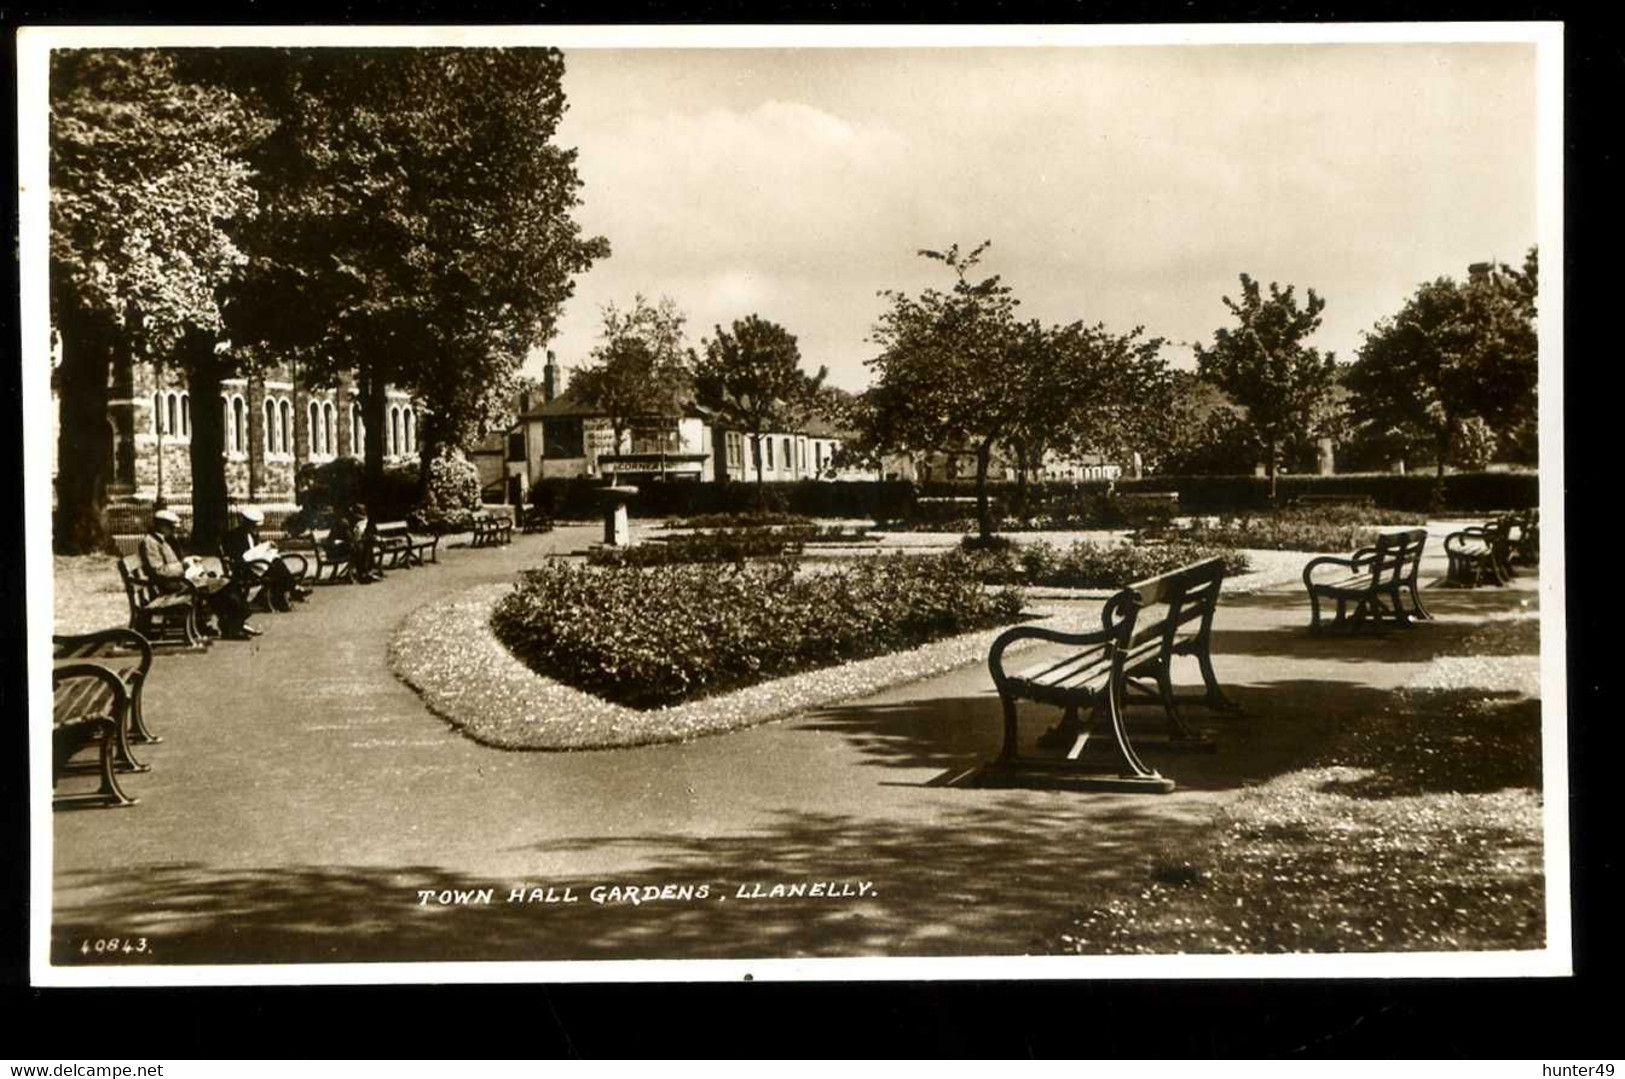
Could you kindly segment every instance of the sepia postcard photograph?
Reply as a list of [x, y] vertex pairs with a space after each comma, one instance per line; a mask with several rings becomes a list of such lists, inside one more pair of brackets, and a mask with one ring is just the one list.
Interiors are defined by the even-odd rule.
[[1289, 25], [790, 27], [24, 27], [18, 38], [33, 983], [44, 986], [432, 982], [1552, 976], [1571, 973], [1563, 566], [1563, 27], [1552, 22]]

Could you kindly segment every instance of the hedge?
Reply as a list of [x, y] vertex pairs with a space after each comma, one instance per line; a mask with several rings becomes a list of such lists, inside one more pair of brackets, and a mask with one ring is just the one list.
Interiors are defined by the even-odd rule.
[[833, 572], [799, 577], [789, 563], [759, 563], [720, 573], [715, 566], [671, 566], [652, 569], [595, 569], [557, 560], [522, 574], [516, 589], [497, 604], [490, 623], [497, 637], [524, 663], [546, 676], [628, 706], [646, 708], [674, 704], [809, 670], [910, 648], [930, 641], [1018, 620], [1023, 605], [1018, 592], [985, 590], [961, 554], [930, 557], [897, 556], [864, 560]]
[[[914, 501], [914, 486], [906, 481], [806, 481], [764, 483], [763, 488], [764, 509], [769, 513], [828, 518], [884, 518], [894, 516]], [[628, 505], [630, 515], [641, 518], [696, 517], [720, 514], [748, 514], [757, 511], [757, 492], [755, 482], [726, 482], [667, 481], [643, 483]], [[529, 497], [530, 504], [543, 508], [555, 519], [592, 519], [602, 514], [602, 504], [594, 492], [604, 484], [595, 478], [579, 477], [567, 479], [544, 479], [533, 485]]]
[[1121, 588], [1215, 556], [1223, 559], [1227, 577], [1245, 573], [1251, 566], [1246, 554], [1221, 546], [1183, 542], [1148, 544], [1102, 545], [1084, 540], [1061, 549], [1045, 541], [1026, 546], [1002, 545], [983, 547], [971, 542], [965, 543], [967, 559], [980, 580], [988, 583], [1077, 588]]

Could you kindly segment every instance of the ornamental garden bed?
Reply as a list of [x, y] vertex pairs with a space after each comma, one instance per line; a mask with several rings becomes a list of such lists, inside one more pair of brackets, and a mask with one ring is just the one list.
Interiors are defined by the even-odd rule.
[[1260, 549], [1318, 552], [1349, 552], [1374, 544], [1380, 528], [1425, 526], [1422, 514], [1355, 506], [1321, 506], [1308, 508], [1283, 510], [1277, 513], [1194, 519], [1185, 527], [1163, 531], [1160, 535], [1189, 542]]
[[965, 555], [973, 571], [984, 583], [1025, 585], [1075, 589], [1118, 588], [1214, 557], [1223, 558], [1226, 577], [1235, 577], [1249, 571], [1251, 564], [1247, 554], [1227, 547], [1187, 542], [1106, 544], [1084, 539], [1063, 547], [1044, 541], [1022, 545], [995, 540], [986, 546], [974, 537], [967, 537]]
[[490, 622], [496, 638], [533, 671], [616, 703], [640, 709], [674, 705], [805, 671], [861, 660], [1021, 619], [1023, 600], [1016, 590], [985, 588], [963, 554], [929, 557], [878, 557], [814, 574], [799, 574], [791, 559], [725, 568], [709, 565], [592, 567], [556, 561], [523, 573], [515, 589], [497, 604]]

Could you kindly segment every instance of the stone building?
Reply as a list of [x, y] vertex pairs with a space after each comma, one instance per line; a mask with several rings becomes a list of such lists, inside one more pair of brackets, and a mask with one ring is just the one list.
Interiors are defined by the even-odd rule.
[[[362, 420], [359, 394], [347, 383], [331, 389], [312, 389], [301, 382], [291, 365], [277, 365], [254, 375], [224, 380], [219, 399], [209, 405], [222, 409], [228, 492], [230, 499], [270, 504], [293, 503], [296, 473], [305, 463], [324, 463], [342, 456], [363, 457], [368, 433]], [[195, 409], [205, 406], [191, 400], [183, 373], [141, 361], [117, 366], [112, 374], [108, 418], [113, 444], [108, 493], [110, 501], [150, 502], [160, 496], [172, 503], [189, 502], [191, 489], [191, 435]], [[416, 459], [418, 411], [406, 393], [389, 390], [385, 438], [385, 460]]]

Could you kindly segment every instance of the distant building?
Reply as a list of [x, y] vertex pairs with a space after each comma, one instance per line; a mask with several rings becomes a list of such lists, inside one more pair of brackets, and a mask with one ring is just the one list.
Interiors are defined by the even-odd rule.
[[[505, 436], [500, 472], [495, 461], [494, 447], [489, 441], [479, 454], [482, 483], [530, 486], [541, 479], [610, 476], [632, 483], [652, 481], [697, 482], [757, 479], [757, 464], [752, 436], [722, 424], [716, 415], [690, 400], [676, 401], [671, 415], [637, 420], [623, 433], [618, 446], [608, 417], [560, 384], [559, 371], [550, 353], [544, 372], [540, 401], [522, 398], [516, 423]], [[874, 473], [835, 468], [834, 460], [846, 436], [823, 421], [815, 420], [794, 431], [768, 432], [761, 437], [762, 479], [773, 482], [813, 479], [878, 478]]]

